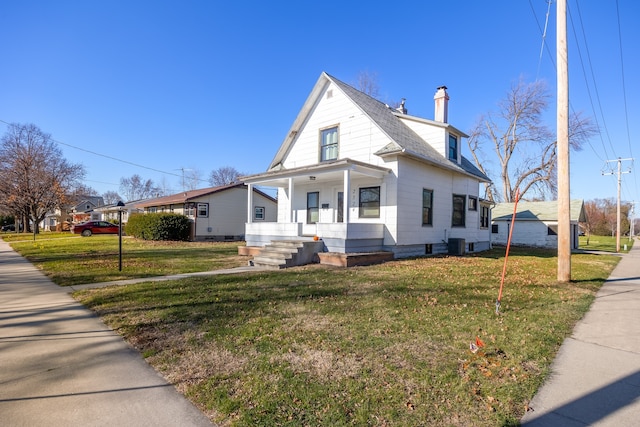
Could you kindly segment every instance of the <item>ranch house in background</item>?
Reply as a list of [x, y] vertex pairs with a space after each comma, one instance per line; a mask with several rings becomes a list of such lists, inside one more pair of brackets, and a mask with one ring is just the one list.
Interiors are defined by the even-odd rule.
[[479, 197], [479, 185], [490, 180], [461, 154], [462, 141], [468, 135], [448, 123], [448, 95], [445, 87], [438, 88], [435, 95], [435, 119], [431, 120], [409, 115], [404, 100], [398, 108], [393, 108], [323, 72], [316, 83], [266, 172], [240, 178], [251, 188], [256, 185], [277, 188], [278, 209], [277, 222], [249, 221], [246, 225], [245, 239], [247, 247], [263, 248], [278, 240], [320, 241], [323, 246], [318, 251], [341, 254], [388, 251], [396, 258], [448, 252], [460, 253], [482, 251], [490, 248], [490, 205]]
[[[265, 221], [275, 221], [276, 217], [277, 203], [275, 199], [267, 194], [255, 188], [251, 189], [252, 197], [247, 197], [248, 187], [241, 183], [223, 186], [185, 191], [172, 195], [138, 202], [135, 207], [142, 210], [146, 213], [167, 212], [186, 215], [192, 220], [193, 226], [190, 240], [199, 241], [207, 240], [220, 241], [227, 241], [244, 240], [244, 230], [245, 224], [248, 220], [245, 213], [249, 214], [249, 220], [258, 223]], [[252, 199], [251, 205], [247, 205], [248, 199]]]

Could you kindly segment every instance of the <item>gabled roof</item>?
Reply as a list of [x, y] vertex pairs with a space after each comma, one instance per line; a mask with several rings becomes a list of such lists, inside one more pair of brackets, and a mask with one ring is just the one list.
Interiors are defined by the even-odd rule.
[[464, 137], [468, 136], [449, 124], [401, 114], [387, 105], [341, 81], [323, 72], [311, 92], [288, 134], [270, 165], [269, 170], [280, 169], [283, 161], [292, 145], [298, 132], [311, 113], [325, 87], [331, 83], [335, 85], [384, 133], [388, 136], [391, 142], [374, 154], [382, 157], [393, 155], [406, 155], [442, 168], [473, 176], [487, 183], [491, 180], [463, 156], [460, 166], [446, 158], [435, 150], [431, 145], [427, 143], [399, 118], [412, 119], [434, 126], [442, 127]]
[[[518, 202], [516, 214], [516, 220], [531, 221], [557, 221], [558, 217], [558, 205], [557, 201], [544, 201], [532, 202], [522, 201]], [[492, 209], [492, 220], [497, 221], [511, 221], [514, 209], [514, 203], [499, 203]], [[584, 211], [582, 199], [570, 200], [570, 217], [571, 221], [586, 222], [586, 216]]]
[[[135, 205], [136, 207], [141, 208], [155, 206], [163, 206], [179, 204], [183, 204], [201, 197], [221, 192], [235, 188], [246, 187], [245, 183], [236, 183], [223, 186], [205, 188], [185, 191], [171, 195], [152, 199], [145, 200]], [[272, 197], [254, 188], [255, 191], [264, 196], [275, 201]]]

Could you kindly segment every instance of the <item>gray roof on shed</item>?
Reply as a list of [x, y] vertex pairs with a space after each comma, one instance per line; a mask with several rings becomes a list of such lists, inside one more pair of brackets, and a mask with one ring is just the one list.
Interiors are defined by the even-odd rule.
[[[517, 204], [516, 220], [558, 221], [558, 205], [557, 201], [539, 201], [535, 202], [521, 201]], [[492, 220], [497, 221], [511, 221], [514, 209], [514, 203], [497, 203], [492, 211]], [[583, 199], [570, 200], [570, 221], [583, 222], [587, 221], [584, 209]]]

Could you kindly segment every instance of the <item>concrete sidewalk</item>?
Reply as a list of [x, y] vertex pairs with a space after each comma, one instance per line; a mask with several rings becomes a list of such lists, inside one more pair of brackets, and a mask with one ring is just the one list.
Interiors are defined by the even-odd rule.
[[530, 410], [521, 421], [523, 426], [532, 427], [617, 426], [640, 426], [640, 242], [636, 242], [631, 251], [625, 255], [601, 289], [589, 311], [576, 327], [571, 337], [564, 341], [552, 366], [552, 374], [530, 403]]
[[66, 290], [55, 285], [31, 264], [12, 250], [8, 244], [0, 239], [0, 425], [8, 426], [212, 426], [209, 420], [144, 361], [142, 357], [88, 310], [71, 298]]

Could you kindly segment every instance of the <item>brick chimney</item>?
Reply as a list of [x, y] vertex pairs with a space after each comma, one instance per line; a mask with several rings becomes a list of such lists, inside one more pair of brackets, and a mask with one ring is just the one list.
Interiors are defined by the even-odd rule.
[[437, 88], [437, 92], [434, 96], [435, 106], [435, 115], [434, 120], [440, 122], [444, 123], [448, 123], [448, 105], [449, 97], [446, 91], [447, 87], [446, 86], [442, 86]]

